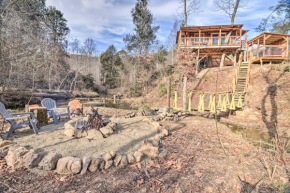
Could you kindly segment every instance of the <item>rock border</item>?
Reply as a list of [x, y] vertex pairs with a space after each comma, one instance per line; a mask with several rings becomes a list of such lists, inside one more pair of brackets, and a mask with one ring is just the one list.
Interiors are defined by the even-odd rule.
[[124, 168], [131, 164], [140, 163], [146, 157], [150, 158], [154, 158], [158, 156], [160, 148], [161, 140], [169, 135], [169, 129], [158, 122], [153, 121], [147, 118], [142, 121], [147, 122], [153, 126], [159, 133], [151, 139], [146, 139], [143, 144], [138, 150], [133, 153], [123, 154], [116, 154], [115, 152], [111, 151], [100, 156], [96, 157], [91, 156], [82, 158], [69, 156], [64, 157], [60, 154], [56, 152], [49, 152], [45, 155], [42, 153], [36, 153], [33, 149], [29, 150], [26, 148], [18, 145], [13, 142], [5, 140], [0, 141], [0, 152], [2, 152], [1, 157], [5, 157], [6, 164], [14, 170], [21, 168], [25, 168], [30, 169], [38, 167], [38, 169], [48, 171], [53, 171], [58, 174], [63, 175], [74, 175], [79, 174], [83, 175], [87, 173], [87, 171], [93, 173], [99, 170], [107, 170], [113, 167], [120, 168]]

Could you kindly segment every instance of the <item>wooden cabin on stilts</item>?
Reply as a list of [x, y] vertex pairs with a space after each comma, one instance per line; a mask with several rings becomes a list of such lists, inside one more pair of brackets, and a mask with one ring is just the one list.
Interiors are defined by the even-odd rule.
[[194, 65], [197, 73], [201, 68], [220, 66], [220, 68], [227, 65], [236, 65], [240, 53], [246, 51], [247, 34], [248, 30], [242, 29], [243, 25], [241, 24], [237, 24], [235, 25], [226, 25], [204, 26], [181, 27], [177, 35], [178, 53], [178, 63], [181, 64]]

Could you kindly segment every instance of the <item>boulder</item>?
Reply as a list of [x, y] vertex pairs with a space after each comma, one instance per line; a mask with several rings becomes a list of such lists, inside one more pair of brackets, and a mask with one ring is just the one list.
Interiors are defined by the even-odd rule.
[[7, 156], [5, 158], [7, 165], [11, 167], [13, 170], [16, 169], [20, 168], [24, 166], [24, 161], [23, 159], [24, 155], [28, 153], [29, 152], [25, 147], [15, 146], [11, 146], [9, 149]]
[[106, 170], [110, 168], [113, 164], [113, 160], [109, 160], [105, 162], [104, 170], [105, 169]]
[[107, 154], [104, 154], [102, 158], [105, 160], [103, 161], [107, 161], [112, 159], [113, 158], [111, 154], [109, 153], [105, 153]]
[[115, 131], [113, 132], [117, 131], [117, 123], [111, 122], [105, 127], [109, 127], [113, 129], [111, 130]]
[[84, 133], [82, 133], [82, 131], [78, 129], [76, 129], [76, 127], [79, 128], [86, 122], [83, 120], [78, 120], [74, 119], [69, 121], [64, 124], [64, 129], [61, 133], [64, 135], [68, 136], [69, 137], [85, 137], [86, 134]]
[[120, 168], [125, 168], [128, 164], [127, 156], [125, 155], [123, 155], [121, 159], [121, 161], [119, 165]]
[[138, 151], [135, 151], [137, 152], [133, 152], [135, 153], [133, 154], [136, 160], [136, 162], [141, 162], [144, 156], [144, 154]]
[[166, 129], [162, 129], [161, 132], [164, 136], [168, 136], [169, 135], [169, 131]]
[[16, 144], [14, 142], [7, 140], [4, 140], [0, 141], [0, 148], [2, 148], [9, 145]]
[[135, 157], [131, 154], [128, 154], [127, 157], [128, 163], [131, 164], [135, 163], [136, 161]]
[[104, 161], [100, 158], [92, 158], [91, 162], [88, 168], [89, 171], [93, 173], [97, 171], [97, 169], [99, 169], [101, 161], [102, 162]]
[[116, 155], [117, 154], [113, 151], [110, 151], [110, 155], [112, 156], [112, 159], [114, 159]]
[[102, 134], [99, 130], [93, 129], [89, 130], [87, 133], [87, 137], [88, 139], [97, 140], [102, 140], [103, 139], [103, 135]]
[[82, 160], [80, 158], [74, 157], [69, 157], [71, 156], [67, 157], [66, 157], [59, 159], [57, 164], [56, 171], [59, 174], [63, 175], [76, 174], [80, 173], [80, 172], [82, 168]]
[[7, 156], [8, 152], [10, 147], [14, 145], [12, 144], [10, 145], [5, 146], [1, 148], [0, 149], [0, 160], [6, 157], [4, 156]]
[[101, 170], [103, 170], [105, 167], [105, 161], [103, 159], [100, 163], [99, 168]]
[[48, 153], [45, 157], [44, 155], [44, 157], [40, 162], [38, 165], [39, 168], [43, 170], [50, 171], [55, 169], [58, 161], [62, 156], [63, 155], [53, 152]]
[[156, 129], [158, 129], [160, 125], [160, 123], [159, 122], [155, 122], [155, 121], [150, 124]]
[[32, 149], [31, 151], [23, 156], [24, 164], [24, 166], [27, 168], [31, 168], [29, 169], [37, 167], [40, 162], [43, 158], [44, 155], [43, 154], [39, 154], [35, 153]]
[[159, 146], [160, 140], [154, 140], [156, 139], [150, 140], [152, 139], [148, 139], [144, 141], [144, 144], [147, 144], [152, 146], [157, 147]]
[[158, 156], [159, 152], [159, 148], [157, 147], [155, 147], [149, 144], [144, 144], [146, 145], [142, 145], [138, 150], [140, 152], [144, 154], [149, 157], [153, 158]]
[[115, 167], [119, 166], [120, 163], [122, 158], [122, 155], [116, 155], [114, 159], [114, 165]]
[[111, 127], [107, 126], [103, 127], [100, 129], [100, 130], [103, 135], [103, 136], [107, 138], [108, 137], [114, 133], [114, 131]]
[[159, 143], [160, 141], [160, 140], [164, 138], [164, 134], [162, 133], [160, 133], [154, 136], [154, 140], [158, 141]]
[[92, 157], [84, 157], [82, 162], [83, 164], [82, 170], [81, 171], [81, 175], [84, 175], [86, 172], [90, 164], [92, 159], [90, 158]]
[[146, 116], [152, 116], [156, 115], [156, 111], [151, 109], [147, 109], [143, 110], [143, 115]]

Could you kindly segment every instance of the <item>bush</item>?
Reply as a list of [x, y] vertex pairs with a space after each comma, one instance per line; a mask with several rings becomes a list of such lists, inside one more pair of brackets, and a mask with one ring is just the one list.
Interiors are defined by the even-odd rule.
[[290, 66], [285, 66], [284, 68], [284, 72], [290, 72]]
[[163, 82], [161, 85], [160, 83], [159, 90], [159, 95], [162, 96], [166, 94], [167, 93], [167, 89], [165, 84]]

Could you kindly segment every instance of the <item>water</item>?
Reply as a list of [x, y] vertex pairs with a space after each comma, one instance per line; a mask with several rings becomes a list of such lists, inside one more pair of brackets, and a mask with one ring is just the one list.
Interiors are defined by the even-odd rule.
[[[274, 149], [275, 147], [272, 140], [273, 139], [270, 135], [269, 133], [264, 130], [251, 127], [241, 126], [241, 125], [226, 123], [222, 123], [225, 125], [234, 133], [239, 135], [244, 139], [248, 141], [255, 146], [256, 146], [267, 149]], [[290, 147], [289, 144], [286, 148], [288, 153], [290, 151]], [[288, 139], [288, 137], [279, 136], [280, 139]]]

